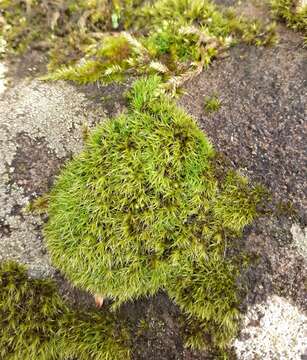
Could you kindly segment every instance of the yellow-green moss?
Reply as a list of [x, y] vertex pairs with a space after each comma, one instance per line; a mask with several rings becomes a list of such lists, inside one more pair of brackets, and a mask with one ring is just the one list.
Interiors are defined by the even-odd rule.
[[271, 6], [273, 12], [277, 18], [283, 21], [291, 28], [295, 30], [302, 31], [307, 38], [307, 4], [303, 5], [303, 1], [297, 0], [270, 0]]
[[67, 165], [58, 178], [50, 195], [48, 210], [49, 220], [44, 229], [48, 247], [53, 263], [64, 272], [74, 284], [91, 292], [113, 298], [115, 307], [127, 301], [154, 294], [163, 288], [185, 313], [198, 319], [210, 334], [214, 346], [225, 347], [237, 330], [239, 298], [237, 292], [236, 278], [240, 269], [234, 260], [226, 256], [232, 238], [240, 235], [245, 225], [250, 223], [257, 215], [256, 209], [262, 198], [262, 188], [251, 186], [246, 179], [230, 170], [224, 180], [219, 180], [215, 173], [214, 152], [212, 145], [190, 117], [167, 97], [159, 92], [160, 79], [156, 76], [136, 81], [130, 93], [130, 109], [128, 113], [98, 126], [88, 138], [84, 151]]
[[86, 0], [71, 0], [66, 2], [46, 4], [44, 1], [38, 0], [26, 3], [20, 0], [3, 0], [4, 23], [2, 27], [4, 36], [8, 43], [8, 48], [20, 52], [32, 47], [49, 50], [49, 69], [51, 73], [47, 79], [67, 79], [82, 83], [120, 81], [129, 75], [160, 74], [166, 83], [166, 89], [173, 92], [187, 80], [196, 74], [229, 47], [238, 42], [245, 42], [258, 45], [264, 45], [275, 41], [275, 31], [271, 25], [267, 26], [258, 20], [238, 18], [232, 11], [221, 12], [213, 3], [207, 0], [160, 0], [145, 2], [138, 0], [125, 1], [115, 0], [111, 1], [103, 0], [90, 1]]
[[123, 327], [113, 314], [90, 311], [73, 310], [60, 298], [55, 285], [51, 280], [33, 279], [28, 278], [26, 268], [13, 262], [2, 262], [0, 266], [0, 359], [24, 360], [57, 360], [61, 359], [66, 360], [74, 358], [81, 360], [107, 360], [112, 359], [116, 360], [129, 359], [129, 350], [127, 345], [128, 337]]
[[206, 97], [205, 100], [204, 108], [207, 113], [215, 112], [216, 111], [220, 108], [221, 104], [221, 102], [219, 98], [215, 95], [214, 95], [210, 97]]

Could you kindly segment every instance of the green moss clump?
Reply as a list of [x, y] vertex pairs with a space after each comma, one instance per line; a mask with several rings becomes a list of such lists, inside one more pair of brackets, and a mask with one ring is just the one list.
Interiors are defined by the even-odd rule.
[[3, 0], [2, 10], [4, 22], [0, 24], [9, 50], [20, 52], [32, 47], [49, 51], [49, 74], [46, 79], [65, 79], [82, 83], [122, 81], [126, 76], [132, 76], [159, 74], [167, 84], [165, 88], [174, 93], [186, 80], [197, 74], [226, 49], [238, 42], [245, 42], [250, 44], [263, 45], [275, 43], [275, 31], [272, 25], [267, 26], [257, 20], [249, 20], [236, 16], [233, 11], [222, 12], [209, 0], [159, 0], [147, 2], [140, 0], [119, 1], [95, 0], [71, 0], [66, 2], [46, 4], [44, 1], [38, 0], [25, 3], [20, 0]]
[[44, 229], [48, 247], [54, 264], [64, 272], [74, 284], [93, 293], [101, 294], [113, 299], [115, 307], [128, 300], [154, 294], [160, 289], [165, 289], [185, 313], [202, 321], [212, 332], [212, 340], [216, 346], [225, 346], [236, 331], [238, 297], [236, 281], [235, 260], [226, 256], [232, 237], [240, 235], [244, 226], [252, 221], [256, 214], [256, 207], [261, 200], [260, 189], [251, 187], [245, 179], [233, 172], [229, 172], [223, 182], [219, 181], [215, 173], [214, 157], [215, 153], [210, 143], [191, 118], [167, 97], [159, 92], [160, 79], [156, 76], [136, 81], [130, 94], [130, 112], [97, 127], [89, 137], [84, 151], [67, 165], [58, 178], [49, 198], [49, 220]]
[[102, 314], [94, 311], [88, 312], [71, 310], [68, 305], [63, 302], [58, 293], [55, 285], [51, 280], [33, 279], [28, 278], [27, 273], [24, 267], [13, 262], [2, 262], [0, 266], [0, 358], [16, 360], [24, 359], [49, 360], [66, 360], [74, 358], [81, 360], [88, 360], [129, 359], [129, 351], [126, 345], [127, 337], [124, 330], [115, 321], [113, 314]]
[[280, 19], [286, 23], [288, 27], [298, 31], [302, 31], [307, 38], [307, 5], [300, 5], [300, 0], [270, 0], [271, 4], [272, 10], [276, 17]]
[[9, 44], [10, 49], [19, 52], [23, 52], [32, 47], [51, 51], [51, 62], [54, 66], [64, 62], [66, 63], [80, 58], [86, 48], [96, 42], [96, 38], [103, 32], [107, 32], [112, 31], [119, 26], [119, 20], [123, 28], [124, 25], [120, 19], [124, 17], [128, 23], [130, 20], [132, 11], [136, 5], [140, 4], [140, 0], [95, 0], [91, 1], [87, 0], [83, 0], [51, 1], [47, 3], [41, 0], [33, 0], [29, 1], [17, 0], [2, 0], [1, 3], [1, 19], [0, 28]]
[[207, 97], [205, 100], [204, 108], [207, 113], [215, 112], [216, 111], [220, 108], [221, 104], [221, 102], [217, 96], [215, 95], [211, 97]]

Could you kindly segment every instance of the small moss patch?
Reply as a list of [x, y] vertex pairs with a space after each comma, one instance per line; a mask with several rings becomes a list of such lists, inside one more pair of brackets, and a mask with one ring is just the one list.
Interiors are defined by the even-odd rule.
[[303, 34], [303, 47], [307, 47], [307, 4], [302, 0], [272, 0], [270, 1], [272, 12], [277, 19], [285, 23], [287, 27], [288, 27]]
[[219, 98], [215, 95], [211, 96], [213, 97], [209, 97], [205, 98], [204, 108], [207, 113], [211, 113], [216, 111], [220, 108], [221, 104], [221, 102]]
[[155, 76], [137, 81], [129, 95], [130, 109], [128, 113], [98, 126], [88, 138], [84, 151], [67, 165], [58, 178], [49, 198], [49, 220], [45, 228], [47, 244], [54, 264], [62, 270], [74, 284], [91, 292], [113, 298], [115, 308], [128, 300], [154, 294], [160, 289], [166, 290], [185, 313], [198, 319], [209, 332], [214, 345], [224, 347], [236, 332], [239, 312], [236, 276], [239, 270], [238, 259], [227, 256], [233, 237], [240, 236], [244, 226], [253, 220], [262, 197], [262, 188], [250, 186], [246, 179], [232, 171], [228, 171], [223, 181], [219, 181], [215, 172], [214, 151], [212, 146], [191, 118], [168, 98], [159, 92], [160, 78]]
[[186, 81], [197, 74], [228, 48], [239, 42], [260, 45], [274, 44], [275, 38], [274, 25], [261, 22], [256, 19], [246, 19], [236, 16], [233, 10], [221, 11], [209, 0], [164, 0], [148, 1], [133, 0], [125, 1], [115, 0], [111, 1], [103, 0], [90, 1], [84, 0], [73, 0], [57, 3], [47, 3], [39, 0], [26, 2], [19, 0], [10, 1], [4, 0], [2, 4], [3, 20], [0, 24], [9, 50], [21, 53], [30, 47], [40, 48], [49, 52], [49, 74], [46, 79], [65, 79], [83, 83], [121, 81], [128, 76], [159, 74], [165, 81], [165, 88], [172, 93]]
[[271, 4], [272, 10], [276, 17], [280, 19], [286, 23], [289, 27], [295, 30], [302, 31], [304, 34], [305, 38], [307, 38], [307, 6], [305, 1], [301, 0], [271, 0]]
[[15, 360], [26, 359], [36, 359], [41, 360], [61, 359], [66, 360], [76, 358], [82, 360], [94, 359], [99, 360], [117, 359], [115, 360], [129, 359], [129, 351], [127, 345], [128, 338], [125, 331], [117, 318], [116, 322], [113, 314], [105, 313], [78, 311], [73, 310], [60, 298], [55, 285], [51, 280], [28, 279], [26, 268], [13, 262], [0, 263], [0, 359], [11, 359]]

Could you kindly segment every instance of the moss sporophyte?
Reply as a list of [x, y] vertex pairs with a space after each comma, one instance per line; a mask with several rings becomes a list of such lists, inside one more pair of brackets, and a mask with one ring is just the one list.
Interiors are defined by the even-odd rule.
[[[236, 280], [240, 270], [238, 257], [230, 257], [226, 255], [234, 237], [239, 237], [245, 225], [251, 223], [257, 214], [257, 206], [262, 198], [262, 189], [249, 184], [248, 180], [233, 171], [228, 171], [222, 180], [216, 176], [214, 162], [215, 152], [211, 144], [192, 119], [165, 95], [160, 92], [161, 79], [155, 75], [135, 82], [129, 94], [130, 109], [127, 113], [97, 126], [88, 137], [84, 151], [68, 163], [59, 176], [49, 196], [48, 211], [49, 219], [44, 229], [44, 233], [53, 264], [63, 271], [72, 283], [94, 294], [99, 294], [112, 299], [114, 308], [129, 300], [156, 294], [160, 289], [165, 290], [185, 314], [195, 318], [210, 335], [213, 346], [224, 348], [236, 333], [239, 314], [238, 306], [239, 300]], [[188, 344], [201, 344], [189, 338]]]

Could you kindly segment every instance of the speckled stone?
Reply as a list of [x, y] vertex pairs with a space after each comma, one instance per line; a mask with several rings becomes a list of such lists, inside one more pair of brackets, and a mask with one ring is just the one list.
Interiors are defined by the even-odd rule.
[[72, 86], [67, 83], [46, 83], [35, 80], [29, 80], [25, 79], [5, 91], [0, 98], [0, 246], [0, 260], [13, 259], [29, 265], [29, 271], [34, 277], [50, 275], [53, 271], [43, 242], [41, 230], [42, 222], [41, 217], [28, 214], [24, 210], [30, 200], [47, 191], [51, 185], [55, 176], [66, 159], [79, 152], [82, 147], [82, 126], [86, 123], [90, 126], [100, 121], [105, 117], [103, 107], [98, 107]]
[[307, 317], [295, 306], [283, 298], [276, 296], [272, 296], [265, 302], [254, 306], [249, 309], [243, 320], [244, 327], [241, 333], [240, 338], [236, 339], [233, 345], [240, 360], [262, 359], [281, 360], [301, 360], [307, 353]]

